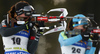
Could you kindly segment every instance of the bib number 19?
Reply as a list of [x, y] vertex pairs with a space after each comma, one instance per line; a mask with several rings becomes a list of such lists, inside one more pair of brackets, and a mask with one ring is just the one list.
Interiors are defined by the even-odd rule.
[[14, 37], [10, 39], [13, 41], [13, 45], [14, 44], [20, 45], [21, 40], [22, 39], [18, 37]]

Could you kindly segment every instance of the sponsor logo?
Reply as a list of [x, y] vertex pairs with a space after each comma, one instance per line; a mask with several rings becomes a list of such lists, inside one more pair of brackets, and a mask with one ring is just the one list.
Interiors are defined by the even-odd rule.
[[100, 33], [100, 29], [94, 29], [93, 32], [96, 33]]
[[58, 29], [59, 28], [55, 28], [54, 31], [57, 31]]
[[83, 45], [82, 43], [81, 43], [76, 43], [74, 44]]
[[63, 28], [55, 28], [54, 31], [59, 31]]
[[89, 37], [89, 35], [84, 35], [84, 37]]
[[27, 35], [29, 34], [21, 31], [17, 33], [19, 33], [20, 34]]
[[9, 52], [7, 53], [5, 54], [27, 54], [29, 53], [19, 52]]

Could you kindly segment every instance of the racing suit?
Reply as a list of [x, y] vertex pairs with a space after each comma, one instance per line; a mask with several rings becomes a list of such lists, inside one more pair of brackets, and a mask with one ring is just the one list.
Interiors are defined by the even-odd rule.
[[61, 32], [59, 35], [58, 41], [59, 41], [61, 48], [62, 54], [94, 54], [96, 48], [94, 47], [92, 47], [92, 42], [88, 41], [90, 42], [82, 40], [82, 36], [80, 34], [76, 35], [75, 35], [72, 37], [68, 38], [67, 34], [66, 36], [64, 32]]
[[40, 36], [38, 35], [36, 35], [35, 31], [31, 29], [25, 30], [26, 29], [25, 25], [21, 25], [19, 26], [16, 24], [14, 24], [14, 27], [12, 27], [7, 24], [7, 20], [6, 19], [2, 21], [0, 27], [0, 33], [2, 37], [4, 47], [5, 53], [6, 54], [33, 54], [35, 51], [37, 47], [39, 39]]

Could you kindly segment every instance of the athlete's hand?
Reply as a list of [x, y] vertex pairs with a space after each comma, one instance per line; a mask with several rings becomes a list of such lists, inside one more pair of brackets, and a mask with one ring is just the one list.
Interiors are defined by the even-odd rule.
[[[38, 23], [37, 27], [40, 28], [41, 27], [45, 27], [44, 22], [45, 21], [38, 21], [40, 22], [36, 22]], [[37, 35], [41, 35], [39, 36], [43, 35], [44, 30], [42, 29], [38, 29], [37, 34]]]
[[90, 32], [86, 31], [85, 31], [81, 33], [82, 39], [86, 41], [88, 41], [88, 40], [90, 37]]
[[[99, 35], [98, 33], [94, 33], [91, 37], [92, 40], [98, 40], [99, 38], [98, 34]], [[99, 43], [97, 42], [93, 42], [92, 46], [95, 47], [97, 47], [95, 46]]]
[[42, 30], [38, 29], [37, 34], [38, 35], [40, 36], [43, 35], [44, 30]]
[[26, 25], [26, 30], [33, 28], [33, 27], [35, 23], [30, 21], [31, 22], [27, 21], [25, 25]]

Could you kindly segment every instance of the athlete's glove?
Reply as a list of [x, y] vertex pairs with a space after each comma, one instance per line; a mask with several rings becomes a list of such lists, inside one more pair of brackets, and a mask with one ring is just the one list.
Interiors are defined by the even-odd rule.
[[90, 37], [90, 32], [86, 31], [85, 31], [81, 33], [82, 39], [86, 41], [88, 41], [88, 40]]
[[[36, 22], [38, 23], [37, 27], [40, 28], [41, 27], [45, 27], [44, 22], [45, 21], [38, 21], [40, 22]], [[37, 34], [38, 35], [40, 36], [43, 35], [44, 29], [38, 29]]]
[[33, 28], [33, 27], [35, 23], [30, 21], [31, 22], [27, 21], [25, 25], [26, 26], [26, 30]]
[[[99, 38], [98, 34], [99, 35], [98, 33], [94, 33], [91, 37], [92, 40], [96, 40], [100, 39]], [[95, 46], [99, 43], [95, 41], [93, 41], [93, 42], [92, 46], [95, 47], [97, 47]]]

